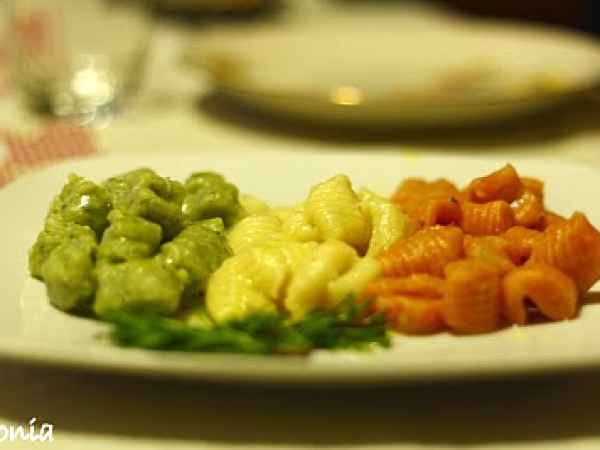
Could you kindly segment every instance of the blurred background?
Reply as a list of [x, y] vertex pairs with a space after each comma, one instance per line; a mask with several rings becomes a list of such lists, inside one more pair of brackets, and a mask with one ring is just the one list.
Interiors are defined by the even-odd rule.
[[[420, 3], [436, 3], [466, 13], [483, 16], [508, 18], [556, 24], [592, 32], [600, 32], [597, 15], [598, 9], [597, 3], [590, 0], [575, 0], [568, 2], [557, 0], [530, 0], [526, 1], [510, 0], [489, 0], [484, 2], [475, 0], [426, 0]], [[202, 15], [209, 13], [249, 14], [276, 9], [282, 6], [280, 1], [272, 0], [155, 0], [155, 5], [164, 12]], [[387, 5], [419, 2], [412, 0], [357, 0], [323, 0], [338, 4], [339, 9], [350, 5], [380, 4]], [[300, 4], [301, 0], [295, 0]]]
[[507, 1], [491, 0], [483, 2], [474, 0], [448, 0], [444, 2], [450, 6], [469, 13], [483, 15], [551, 23], [592, 32], [600, 32], [597, 13], [598, 7], [597, 2], [585, 0], [577, 0], [568, 2], [557, 0], [537, 0], [519, 1], [511, 0]]
[[205, 148], [234, 149], [248, 148], [332, 151], [340, 149], [473, 153], [499, 152], [538, 155], [567, 155], [596, 163], [590, 147], [600, 133], [600, 43], [600, 6], [591, 0], [485, 0], [180, 0], [11, 0], [4, 2], [5, 29], [0, 64], [0, 126], [30, 145], [38, 145], [48, 127], [58, 123], [74, 127], [97, 152], [200, 151]]
[[[600, 168], [600, 5], [595, 0], [6, 0], [0, 2], [4, 26], [0, 42], [0, 188], [32, 171], [70, 158], [125, 155], [141, 160], [151, 154], [229, 153], [240, 159], [253, 152], [270, 152], [278, 158], [295, 153], [305, 154], [308, 169], [315, 153], [351, 152], [399, 154], [403, 165], [422, 155], [458, 155], [505, 162], [548, 158]], [[142, 449], [141, 438], [157, 449], [165, 439], [177, 441], [162, 448], [203, 448], [209, 445], [259, 448], [270, 435], [259, 435], [264, 428], [274, 431], [273, 447], [294, 440], [312, 447], [322, 431], [332, 431], [328, 442], [398, 448], [381, 437], [386, 431], [415, 445], [489, 448], [517, 442], [518, 448], [584, 448], [597, 448], [600, 388], [596, 376], [581, 384], [576, 378], [563, 378], [566, 389], [542, 383], [508, 385], [506, 392], [494, 386], [472, 392], [449, 385], [445, 396], [426, 388], [399, 392], [397, 398], [382, 392], [379, 402], [372, 402], [372, 390], [359, 397], [360, 408], [350, 408], [344, 393], [335, 405], [322, 409], [303, 395], [283, 402], [273, 389], [241, 397], [235, 389], [226, 396], [210, 387], [199, 391], [196, 385], [126, 383], [120, 377], [110, 382], [69, 372], [52, 376], [19, 367], [11, 370], [0, 368], [0, 379], [6, 393], [0, 400], [0, 423], [15, 424], [34, 414], [52, 419], [72, 448], [125, 448], [124, 437], [131, 438], [129, 448]], [[348, 441], [348, 414], [361, 422], [349, 436], [358, 440]], [[329, 399], [330, 390], [313, 395]]]

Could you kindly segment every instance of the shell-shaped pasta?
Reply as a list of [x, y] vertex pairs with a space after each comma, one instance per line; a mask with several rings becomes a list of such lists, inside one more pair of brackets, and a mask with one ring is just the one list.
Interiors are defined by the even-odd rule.
[[568, 221], [566, 218], [560, 215], [550, 211], [545, 210], [542, 215], [542, 218], [536, 227], [536, 229], [543, 230], [547, 229], [550, 225], [558, 225], [563, 224]]
[[418, 220], [423, 226], [444, 225], [448, 225], [452, 224], [457, 225], [461, 223], [462, 212], [458, 201], [452, 197], [447, 198], [433, 199], [424, 201], [423, 207], [419, 212], [419, 216]]
[[397, 241], [405, 238], [411, 235], [414, 231], [416, 227], [409, 217], [402, 212], [399, 207], [388, 200], [372, 192], [363, 189], [359, 194], [361, 210], [366, 217], [370, 218], [371, 228], [372, 232], [367, 252], [367, 256], [378, 256], [381, 252], [386, 250]]
[[311, 311], [319, 308], [328, 309], [335, 306], [335, 302], [329, 297], [327, 289], [329, 283], [349, 271], [359, 258], [354, 248], [341, 241], [330, 240], [318, 246], [316, 250], [299, 265], [293, 274], [292, 278], [287, 290], [284, 302], [285, 309], [290, 313], [292, 320], [299, 320]]
[[306, 217], [309, 223], [314, 225], [319, 229], [322, 239], [333, 239], [345, 242], [362, 251], [367, 249], [371, 233], [369, 221], [362, 213], [359, 207], [359, 200], [352, 188], [351, 182], [346, 175], [338, 175], [312, 188], [305, 205]]
[[392, 202], [396, 204], [407, 214], [415, 220], [419, 220], [423, 215], [423, 205], [430, 200], [447, 200], [451, 198], [459, 196], [459, 191], [456, 186], [446, 180], [442, 179], [431, 182], [428, 182], [422, 179], [410, 178], [402, 183], [396, 190], [392, 196]]
[[327, 292], [330, 304], [337, 305], [349, 295], [353, 294], [359, 298], [363, 295], [368, 285], [375, 279], [381, 275], [382, 268], [380, 263], [376, 259], [367, 256], [361, 259], [349, 270], [338, 278], [329, 282], [327, 286]]
[[265, 295], [271, 301], [275, 302], [283, 296], [283, 290], [289, 275], [289, 268], [285, 256], [277, 247], [256, 247], [246, 255], [244, 255], [239, 259], [246, 264], [243, 269], [243, 276], [251, 281], [253, 289]]
[[375, 280], [368, 285], [365, 291], [365, 296], [369, 298], [396, 296], [413, 296], [421, 298], [442, 298], [444, 291], [444, 280], [435, 276], [424, 274], [415, 274], [407, 277], [398, 278], [392, 277], [386, 277]]
[[470, 184], [467, 190], [472, 201], [480, 203], [484, 203], [499, 200], [503, 200], [509, 203], [518, 198], [521, 192], [522, 184], [518, 174], [512, 165], [508, 164], [502, 168], [486, 176], [473, 180]]
[[321, 244], [314, 242], [296, 243], [298, 242], [283, 241], [285, 242], [270, 244], [273, 246], [278, 248], [282, 252], [286, 259], [286, 263], [291, 269], [293, 274], [297, 271], [299, 266], [317, 250]]
[[508, 203], [503, 200], [497, 200], [482, 204], [470, 202], [461, 202], [462, 217], [460, 226], [465, 233], [479, 236], [484, 235], [495, 235], [503, 232], [514, 225], [514, 219], [513, 212]]
[[[248, 252], [230, 258], [216, 271], [212, 275], [209, 280], [205, 301], [209, 314], [216, 322], [221, 323], [231, 320], [242, 319], [254, 313], [277, 313], [277, 306], [273, 299], [256, 288], [253, 276], [257, 275], [262, 279], [261, 285], [267, 285], [261, 271], [265, 270], [261, 264], [255, 260], [252, 254]], [[275, 274], [269, 287], [272, 292], [278, 290], [277, 282], [284, 278], [279, 274]], [[246, 272], [250, 269], [250, 273]]]
[[573, 318], [577, 311], [577, 289], [573, 280], [554, 267], [544, 264], [530, 264], [516, 269], [509, 273], [502, 282], [504, 302], [503, 307], [504, 314], [511, 323], [520, 324], [525, 324], [527, 320], [527, 311], [526, 300], [531, 301], [543, 315], [553, 320], [561, 320]]
[[383, 312], [389, 326], [398, 331], [411, 334], [423, 334], [432, 333], [444, 329], [444, 321], [442, 313], [442, 301], [438, 299], [423, 298], [407, 296], [385, 296], [377, 299], [375, 303], [375, 307], [376, 311]]
[[505, 249], [510, 257], [514, 264], [520, 265], [526, 262], [531, 255], [534, 245], [543, 238], [543, 234], [536, 230], [520, 226], [515, 226], [508, 229], [502, 236], [507, 244]]
[[421, 230], [409, 238], [397, 242], [387, 251], [381, 254], [380, 259], [382, 263], [384, 275], [401, 277], [418, 273], [423, 273], [441, 276], [445, 265], [452, 261], [459, 259], [463, 254], [463, 233], [459, 228], [451, 226], [436, 226]]
[[266, 294], [272, 299], [277, 302], [283, 299], [285, 293], [285, 289], [289, 283], [294, 272], [304, 259], [308, 257], [317, 248], [318, 244], [314, 243], [308, 243], [304, 244], [291, 242], [282, 242], [280, 243], [273, 243], [253, 248], [250, 253], [256, 262], [254, 265], [249, 265], [245, 273], [252, 278], [255, 288], [261, 292]]
[[276, 313], [285, 295], [285, 292], [294, 271], [308, 255], [315, 251], [317, 243], [307, 243], [283, 242], [258, 246], [233, 256], [225, 261], [212, 275], [209, 280], [206, 296], [206, 303], [207, 309], [213, 319], [220, 323], [236, 319], [241, 319], [253, 313]]
[[239, 194], [239, 201], [242, 208], [246, 215], [264, 214], [268, 213], [271, 209], [268, 204], [257, 197], [250, 194], [244, 194]]
[[272, 214], [261, 214], [249, 216], [243, 219], [235, 225], [230, 230], [227, 235], [228, 242], [234, 254], [238, 254], [256, 246], [271, 242], [285, 240], [285, 236], [282, 230], [282, 224], [279, 218]]
[[466, 259], [450, 263], [445, 270], [446, 274], [445, 293], [442, 302], [442, 308], [445, 321], [448, 326], [455, 331], [462, 333], [480, 333], [492, 331], [499, 327], [501, 310], [501, 278], [500, 274], [495, 266], [480, 259]]
[[282, 231], [292, 240], [301, 242], [316, 241], [320, 240], [321, 237], [318, 229], [307, 221], [305, 207], [304, 203], [301, 203], [292, 208], [282, 208], [275, 211], [275, 213], [282, 223]]
[[528, 177], [521, 177], [521, 182], [524, 189], [528, 190], [538, 197], [542, 202], [544, 198], [544, 182], [536, 178]]
[[459, 193], [458, 188], [452, 183], [444, 179], [440, 179], [430, 182], [423, 179], [415, 178], [408, 178], [399, 185], [392, 197], [393, 202], [403, 203], [403, 199], [407, 198], [420, 197], [436, 198], [453, 196]]
[[465, 236], [464, 241], [464, 249], [466, 258], [475, 258], [482, 259], [489, 263], [494, 265], [500, 273], [507, 273], [515, 267], [510, 257], [508, 248], [510, 244], [504, 237], [498, 236]]
[[519, 198], [514, 201], [511, 205], [514, 213], [515, 224], [527, 227], [533, 227], [540, 223], [543, 217], [544, 211], [543, 201], [532, 191], [525, 189], [522, 193]]
[[491, 255], [508, 257], [507, 252], [508, 243], [504, 236], [476, 236], [466, 235], [463, 242], [465, 254], [466, 257], [479, 258], [485, 258]]
[[543, 239], [534, 246], [531, 257], [531, 262], [544, 263], [554, 266], [570, 277], [574, 279], [581, 294], [585, 293], [600, 277], [600, 232], [594, 228], [582, 213], [575, 213], [567, 222], [556, 225], [552, 225], [545, 230]]

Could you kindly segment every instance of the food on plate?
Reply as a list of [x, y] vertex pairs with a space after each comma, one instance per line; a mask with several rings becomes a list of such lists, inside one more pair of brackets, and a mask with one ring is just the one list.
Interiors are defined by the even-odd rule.
[[200, 220], [220, 217], [226, 226], [231, 225], [239, 215], [241, 206], [238, 197], [238, 191], [236, 187], [226, 181], [222, 175], [210, 172], [199, 172], [191, 175], [185, 182], [185, 195], [181, 208], [181, 213], [183, 217], [184, 223], [193, 223]]
[[98, 184], [74, 174], [52, 202], [44, 226], [30, 252], [30, 273], [45, 283], [50, 303], [62, 311], [95, 316], [113, 324], [112, 337], [121, 345], [164, 350], [302, 354], [318, 348], [387, 346], [390, 332], [421, 334], [449, 331], [459, 334], [488, 333], [510, 324], [525, 325], [533, 314], [553, 320], [574, 319], [586, 293], [600, 277], [600, 233], [580, 211], [567, 218], [546, 209], [543, 181], [521, 176], [513, 166], [507, 165], [492, 173], [475, 179], [462, 189], [445, 179], [430, 181], [414, 178], [403, 180], [389, 199], [365, 188], [356, 189], [347, 175], [337, 175], [311, 187], [302, 201], [290, 206], [273, 206], [249, 194], [240, 194], [237, 187], [216, 172], [195, 172], [183, 182], [163, 177], [146, 167], [119, 175]]
[[[397, 330], [425, 333], [444, 328], [460, 333], [479, 333], [497, 330], [505, 324], [526, 324], [529, 313], [534, 312], [551, 320], [573, 319], [585, 294], [600, 277], [600, 233], [580, 211], [567, 218], [547, 210], [543, 202], [543, 181], [531, 178], [521, 177], [510, 164], [499, 170], [473, 181], [462, 191], [446, 180], [428, 181], [411, 179], [401, 184], [391, 198], [421, 227], [414, 235], [399, 241], [379, 256], [384, 268], [384, 280], [375, 280], [364, 293], [375, 300], [376, 310], [395, 317], [391, 323]], [[431, 318], [434, 308], [439, 308], [443, 321], [422, 320], [414, 314], [414, 308], [406, 308], [405, 289], [414, 282], [411, 277], [427, 275], [443, 278], [443, 288], [438, 288], [439, 280], [422, 278], [419, 294], [411, 293], [411, 301], [421, 301]], [[447, 215], [423, 215], [429, 205], [436, 202], [454, 202], [460, 211], [452, 221]], [[439, 292], [440, 303], [432, 303], [430, 292]]]
[[300, 320], [315, 309], [333, 310], [347, 296], [360, 294], [369, 282], [381, 274], [381, 265], [373, 256], [412, 232], [413, 226], [405, 214], [388, 200], [368, 191], [355, 192], [348, 177], [339, 175], [313, 187], [305, 201], [289, 208], [279, 208], [245, 217], [226, 233], [234, 255], [215, 272], [209, 282], [206, 298], [206, 306], [210, 314], [219, 322], [242, 318], [251, 313], [273, 313], [281, 311], [289, 315], [292, 321]]
[[[94, 311], [101, 316], [113, 311], [148, 312], [171, 314], [177, 311], [185, 298], [197, 296], [204, 291], [208, 277], [230, 253], [224, 234], [225, 220], [232, 221], [232, 215], [242, 213], [235, 187], [226, 183], [219, 175], [208, 173], [193, 174], [184, 185], [177, 181], [161, 177], [149, 169], [140, 169], [108, 179], [100, 185], [73, 175], [52, 203], [44, 228], [30, 252], [30, 268], [32, 275], [44, 281], [50, 302], [63, 311], [84, 312]], [[199, 190], [200, 180], [204, 180], [208, 199], [194, 203], [191, 199]]]
[[420, 273], [434, 275], [442, 275], [445, 265], [461, 257], [463, 253], [463, 233], [458, 227], [452, 226], [445, 227], [437, 225], [420, 230], [408, 239], [399, 240], [379, 257], [383, 267], [383, 273], [387, 276], [404, 276]]
[[[315, 346], [326, 348], [388, 342], [384, 325], [377, 317], [347, 312], [360, 310], [352, 299], [380, 274], [380, 263], [365, 252], [377, 252], [410, 233], [409, 219], [390, 201], [369, 192], [355, 193], [347, 176], [339, 176], [314, 187], [304, 202], [290, 208], [272, 208], [250, 195], [239, 196], [237, 188], [217, 173], [195, 172], [184, 183], [160, 176], [151, 170], [143, 168], [113, 177], [100, 184], [73, 175], [53, 202], [44, 227], [30, 253], [31, 274], [46, 284], [49, 300], [56, 308], [69, 312], [92, 315], [113, 322], [121, 342], [144, 347], [181, 349], [185, 346], [174, 337], [180, 330], [195, 342], [185, 344], [197, 350], [304, 352]], [[272, 337], [268, 343], [255, 333], [275, 333], [275, 327], [283, 339], [296, 342], [284, 345]], [[261, 345], [245, 347], [242, 342], [259, 339]], [[178, 344], [156, 338], [166, 334], [177, 340]], [[128, 342], [125, 336], [137, 336]]]
[[574, 281], [559, 270], [550, 265], [532, 263], [532, 264], [520, 267], [510, 272], [503, 280], [503, 287], [504, 310], [506, 316], [512, 323], [525, 324], [527, 320], [527, 308], [525, 302], [530, 301], [539, 309], [542, 314], [553, 320], [563, 320], [574, 316], [577, 308], [578, 292]]

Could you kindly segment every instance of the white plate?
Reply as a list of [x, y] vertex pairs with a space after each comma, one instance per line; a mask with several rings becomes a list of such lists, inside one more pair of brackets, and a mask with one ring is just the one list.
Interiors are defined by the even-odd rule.
[[[222, 172], [245, 191], [279, 204], [287, 204], [303, 199], [311, 185], [337, 173], [349, 174], [357, 186], [367, 186], [382, 193], [390, 193], [401, 178], [412, 176], [432, 178], [447, 177], [460, 183], [498, 167], [498, 162], [453, 158], [407, 157], [396, 155], [319, 154], [307, 153], [276, 156], [258, 153], [241, 157], [225, 156], [215, 153], [172, 157], [100, 158], [63, 164], [21, 180], [0, 191], [0, 209], [4, 211], [2, 251], [0, 255], [2, 298], [0, 305], [0, 357], [42, 364], [157, 376], [168, 376], [224, 381], [282, 383], [371, 383], [440, 381], [459, 378], [502, 376], [596, 367], [600, 369], [600, 305], [587, 304], [578, 320], [508, 329], [486, 335], [459, 337], [444, 333], [428, 337], [397, 337], [392, 349], [374, 353], [340, 352], [318, 352], [306, 359], [281, 357], [252, 357], [232, 355], [165, 353], [117, 348], [100, 338], [105, 326], [92, 320], [77, 318], [58, 311], [49, 306], [42, 285], [26, 276], [27, 251], [41, 227], [50, 198], [59, 191], [68, 173], [73, 171], [96, 180], [141, 166], [151, 167], [165, 175], [182, 178], [194, 170], [214, 170]], [[600, 173], [592, 169], [537, 160], [516, 164], [523, 173], [547, 179], [548, 205], [560, 212], [568, 215], [575, 209], [585, 211], [593, 223], [600, 224]]]
[[193, 66], [202, 68], [208, 72], [217, 91], [239, 102], [265, 111], [313, 121], [348, 125], [397, 127], [468, 124], [518, 115], [549, 107], [597, 83], [600, 78], [600, 44], [591, 38], [557, 29], [506, 23], [455, 19], [428, 19], [431, 23], [414, 25], [392, 14], [387, 18], [374, 16], [310, 22], [282, 27], [207, 32], [200, 35], [187, 53], [187, 59]]

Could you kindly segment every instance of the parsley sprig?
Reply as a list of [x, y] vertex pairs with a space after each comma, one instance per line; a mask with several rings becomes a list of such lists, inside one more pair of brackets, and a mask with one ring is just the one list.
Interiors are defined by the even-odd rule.
[[202, 328], [190, 325], [182, 321], [153, 315], [141, 315], [122, 312], [115, 313], [106, 318], [113, 326], [111, 333], [113, 340], [122, 346], [158, 350], [166, 350], [190, 352], [222, 352], [256, 354], [305, 354], [315, 349], [366, 348], [374, 344], [387, 347], [389, 342], [383, 317], [379, 315], [369, 315], [370, 302], [357, 302], [351, 297], [343, 302], [342, 307], [334, 311], [315, 311], [299, 322], [290, 323], [279, 315], [254, 315], [222, 325]]

